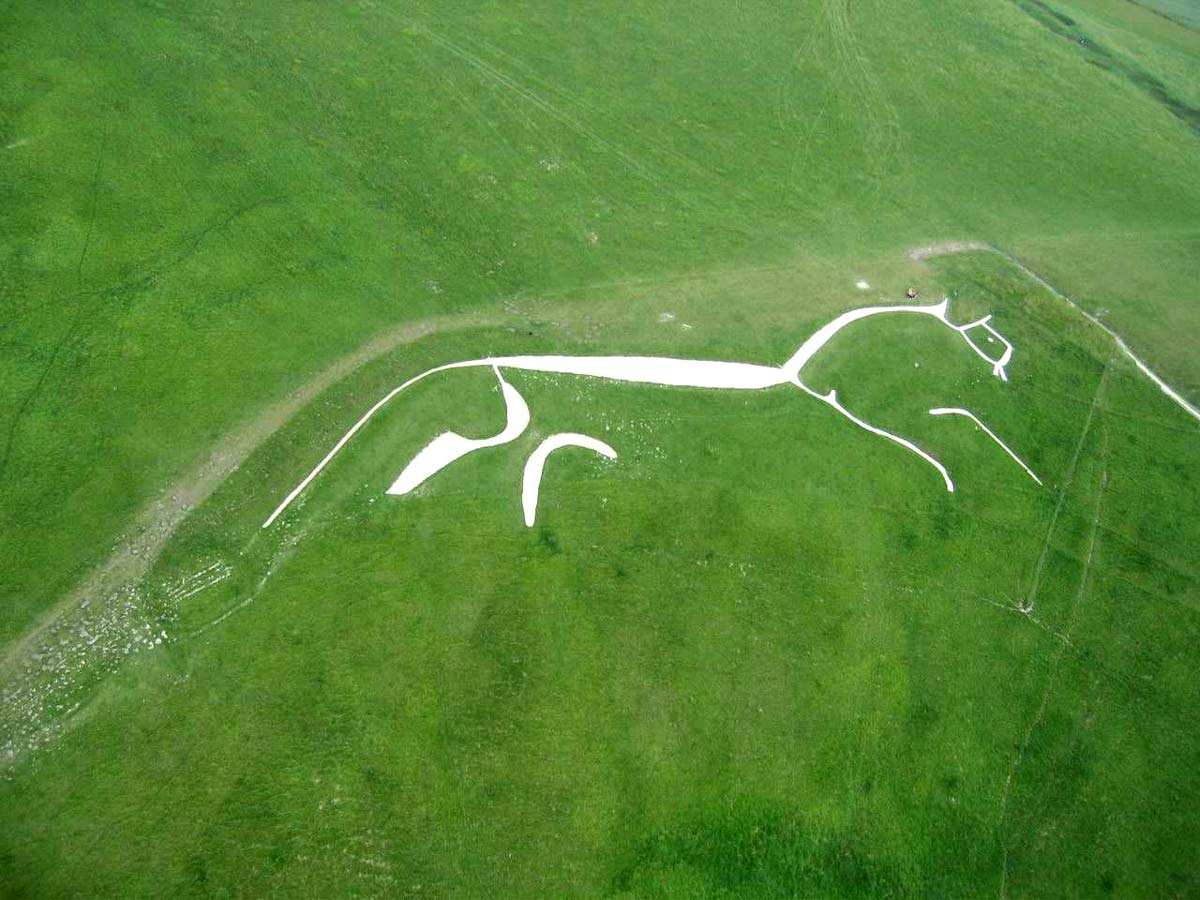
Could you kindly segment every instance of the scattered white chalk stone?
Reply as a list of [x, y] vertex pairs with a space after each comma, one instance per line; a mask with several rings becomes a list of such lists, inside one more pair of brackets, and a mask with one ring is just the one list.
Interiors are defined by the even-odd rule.
[[860, 290], [867, 290], [870, 288], [870, 284], [865, 280], [858, 280], [855, 284], [856, 288]]

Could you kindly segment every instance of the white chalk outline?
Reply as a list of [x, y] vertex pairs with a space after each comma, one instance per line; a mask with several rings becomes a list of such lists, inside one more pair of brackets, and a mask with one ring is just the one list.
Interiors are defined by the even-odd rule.
[[497, 435], [491, 438], [477, 439], [466, 438], [454, 432], [445, 432], [425, 447], [408, 465], [386, 491], [387, 495], [403, 495], [413, 490], [434, 474], [460, 458], [478, 450], [505, 444], [517, 439], [528, 426], [531, 418], [528, 406], [519, 392], [504, 379], [498, 367], [493, 366], [506, 402], [507, 419], [505, 428]]
[[525, 524], [529, 528], [535, 524], [536, 512], [544, 466], [550, 454], [563, 447], [575, 446], [591, 450], [611, 460], [617, 458], [617, 452], [605, 442], [580, 433], [558, 433], [547, 438], [536, 448], [527, 461], [523, 472], [522, 491], [522, 501]]
[[1039, 485], [1043, 484], [1042, 480], [1031, 469], [1015, 452], [972, 412], [962, 408], [948, 408], [940, 407], [929, 410], [929, 414], [934, 416], [955, 415], [967, 417], [971, 420], [1009, 456]]
[[859, 418], [847, 410], [838, 399], [836, 390], [831, 390], [826, 394], [822, 395], [801, 384], [802, 389], [823, 402], [828, 404], [859, 427], [885, 438], [909, 450], [933, 466], [943, 478], [947, 491], [953, 493], [955, 489], [954, 483], [945, 467], [940, 461], [908, 439], [872, 425]]
[[[491, 367], [498, 378], [507, 408], [507, 426], [493, 438], [469, 439], [450, 431], [438, 436], [411, 461], [387, 490], [388, 495], [407, 494], [446, 466], [472, 452], [513, 441], [527, 428], [531, 417], [523, 397], [503, 378], [502, 369], [568, 374], [652, 385], [733, 390], [758, 390], [790, 383], [827, 405], [859, 427], [904, 447], [932, 466], [940, 474], [949, 493], [955, 485], [943, 463], [908, 439], [869, 424], [849, 411], [839, 400], [836, 389], [822, 395], [799, 378], [804, 366], [842, 329], [858, 320], [877, 315], [898, 314], [928, 314], [959, 334], [976, 355], [991, 364], [994, 375], [1007, 382], [1006, 368], [1014, 348], [991, 324], [991, 315], [958, 326], [948, 318], [949, 298], [931, 305], [887, 305], [860, 307], [839, 315], [812, 334], [781, 367], [747, 363], [637, 356], [581, 356], [535, 355], [480, 358], [441, 365], [414, 376], [386, 394], [349, 428], [329, 451], [268, 517], [262, 527], [269, 527], [364, 425], [395, 396], [428, 376], [453, 369]], [[969, 335], [975, 328], [982, 328], [1005, 347], [999, 358], [990, 357]], [[1031, 471], [993, 433], [967, 411], [963, 410], [1027, 470]], [[596, 441], [584, 435], [571, 435], [577, 440]], [[592, 443], [578, 445], [596, 449]]]

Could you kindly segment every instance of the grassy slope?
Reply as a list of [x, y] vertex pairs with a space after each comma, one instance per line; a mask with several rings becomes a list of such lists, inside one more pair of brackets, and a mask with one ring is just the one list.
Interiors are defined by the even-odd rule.
[[4, 146], [2, 181], [5, 296], [13, 312], [0, 359], [6, 426], [0, 554], [22, 564], [3, 566], [4, 633], [15, 634], [102, 555], [141, 503], [230, 426], [389, 322], [633, 274], [674, 273], [805, 254], [857, 255], [953, 233], [1007, 240], [1034, 234], [1192, 230], [1199, 184], [1192, 136], [1129, 86], [1101, 77], [1017, 10], [1003, 6], [931, 17], [916, 3], [891, 3], [867, 16], [839, 2], [752, 16], [719, 4], [681, 20], [672, 10], [634, 6], [617, 19], [576, 5], [509, 17], [495, 10], [396, 13], [385, 5], [331, 9], [197, 5], [13, 9], [6, 13]]
[[1096, 39], [1120, 53], [1133, 57], [1145, 66], [1150, 74], [1162, 81], [1179, 98], [1194, 107], [1200, 107], [1200, 60], [1200, 31], [1184, 27], [1171, 20], [1145, 14], [1144, 10], [1125, 0], [1068, 0], [1056, 5], [1078, 21], [1081, 26]]
[[[1036, 269], [1094, 313], [1101, 312], [1116, 331], [1140, 337], [1139, 352], [1191, 398], [1200, 397], [1200, 369], [1195, 366], [1195, 343], [1188, 336], [1200, 333], [1200, 234], [1193, 227], [1182, 233], [1143, 233], [1123, 228], [1114, 233], [1024, 235], [1012, 247]], [[1157, 80], [1173, 96], [1195, 108], [1200, 107], [1200, 33], [1151, 14], [1125, 0], [1078, 0], [1054, 5], [1071, 17], [1083, 34]]]
[[[449, 472], [417, 515], [364, 501], [433, 423], [433, 393], [396, 415], [302, 510], [311, 532], [242, 615], [110, 676], [85, 725], [5, 786], [4, 881], [18, 892], [305, 889], [319, 893], [450, 884], [517, 890], [789, 885], [851, 893], [873, 886], [952, 891], [997, 882], [1006, 855], [1013, 889], [1186, 890], [1195, 747], [1189, 740], [1196, 573], [1187, 566], [1194, 432], [1120, 365], [1110, 377], [1052, 542], [1044, 625], [1076, 636], [1069, 646], [982, 598], [1019, 597], [1030, 580], [1053, 504], [963, 437], [959, 505], [938, 492], [933, 475], [785, 392], [763, 395], [714, 419], [710, 400], [521, 383], [530, 399], [576, 401], [563, 423], [631, 429], [614, 468], [565, 454], [548, 471], [557, 520], [530, 534], [517, 526], [515, 453]], [[150, 6], [6, 12], [2, 138], [3, 152], [3, 296], [12, 309], [0, 365], [13, 441], [1, 484], [4, 631], [15, 635], [105, 552], [137, 507], [225, 430], [384, 326], [436, 312], [556, 294], [531, 336], [496, 332], [446, 336], [361, 373], [259, 454], [190, 524], [159, 567], [167, 575], [217, 557], [235, 562], [232, 582], [167, 615], [173, 636], [188, 634], [249, 593], [278, 550], [253, 527], [312, 452], [400, 370], [488, 348], [624, 349], [780, 360], [821, 317], [856, 301], [844, 286], [864, 268], [894, 292], [915, 274], [892, 262], [904, 246], [945, 236], [981, 237], [1037, 251], [1037, 263], [1087, 297], [1108, 281], [1103, 260], [1149, 286], [1123, 303], [1121, 329], [1176, 378], [1200, 381], [1185, 341], [1161, 341], [1188, 316], [1174, 291], [1200, 191], [1194, 135], [1131, 86], [1097, 72], [1013, 7], [950, 11], [895, 1], [867, 11], [831, 1], [790, 11], [546, 8], [518, 19], [493, 11]], [[1005, 431], [1061, 482], [1107, 351], [990, 262], [962, 261], [943, 272], [944, 284], [1022, 313], [1004, 319], [1030, 360], [1050, 360], [1004, 415]], [[1081, 612], [1072, 613], [1104, 473], [1110, 509]], [[484, 390], [458, 413], [464, 430], [496, 414]], [[664, 301], [698, 327], [693, 334], [652, 325]], [[875, 368], [874, 357], [848, 352], [848, 372]], [[878, 404], [911, 381], [880, 378]], [[1090, 236], [1124, 234], [1119, 254]]]
[[[450, 376], [391, 409], [287, 521], [304, 536], [293, 548], [256, 528], [273, 497], [258, 487], [293, 471], [296, 434], [335, 423], [298, 420], [229, 482], [172, 547], [164, 574], [224, 558], [237, 568], [233, 581], [173, 608], [169, 632], [184, 638], [112, 677], [92, 719], [10, 784], [8, 802], [22, 811], [7, 835], [11, 883], [34, 890], [154, 893], [425, 891], [479, 893], [637, 892], [992, 893], [1006, 864], [1013, 893], [1094, 893], [1110, 882], [1131, 894], [1194, 890], [1195, 700], [1196, 575], [1186, 557], [1196, 535], [1193, 435], [1154, 390], [1118, 360], [1100, 383], [1111, 349], [1053, 300], [989, 257], [955, 260], [939, 276], [965, 316], [989, 308], [1020, 350], [1006, 388], [959, 345], [918, 324], [850, 332], [812, 380], [837, 385], [856, 411], [938, 448], [960, 483], [952, 498], [927, 466], [838, 420], [789, 388], [741, 399], [617, 387], [582, 390], [569, 379], [519, 378], [539, 432], [570, 428], [608, 437], [622, 455], [614, 465], [564, 453], [550, 465], [541, 524], [525, 532], [516, 506], [520, 451], [471, 460], [407, 502], [367, 502], [423, 438], [448, 424], [476, 433], [495, 427], [497, 398], [484, 377]], [[591, 303], [596, 331], [589, 340], [551, 329], [531, 342], [586, 352], [605, 345], [777, 358], [786, 353], [796, 285], [851, 274], [802, 269], [632, 292], [623, 309]], [[962, 424], [922, 415], [941, 403], [979, 408], [1047, 480], [1042, 491]], [[364, 371], [329, 399], [374, 396], [398, 375], [449, 353], [454, 338]], [[851, 299], [846, 287], [813, 291], [814, 321]], [[710, 325], [645, 327], [664, 304], [686, 320], [706, 309]], [[997, 606], [1026, 600], [1048, 538], [1033, 620]], [[531, 343], [530, 337], [481, 331], [470, 342], [499, 351]], [[894, 294], [909, 270], [868, 263], [868, 274]], [[215, 627], [186, 638], [248, 595], [254, 601]], [[749, 290], [758, 298], [752, 312], [720, 300]], [[129, 857], [102, 839], [118, 822]], [[283, 559], [258, 593], [258, 575]]]

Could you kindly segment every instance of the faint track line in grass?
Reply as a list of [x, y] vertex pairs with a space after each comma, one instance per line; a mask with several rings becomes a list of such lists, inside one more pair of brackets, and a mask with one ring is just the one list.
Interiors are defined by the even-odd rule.
[[1139, 357], [1131, 349], [1122, 337], [1095, 316], [1085, 310], [1077, 303], [1011, 254], [999, 248], [991, 248], [1029, 277], [1068, 304], [1090, 322], [1105, 332], [1115, 343], [1125, 356], [1129, 358], [1142, 373], [1158, 386], [1160, 390], [1196, 420], [1200, 422], [1200, 411], [1172, 388], [1160, 377]]
[[[101, 615], [126, 603], [152, 569], [164, 547], [193, 509], [203, 503], [246, 458], [290, 419], [324, 391], [384, 354], [440, 331], [498, 323], [495, 317], [467, 314], [411, 322], [377, 335], [311, 377], [305, 384], [224, 436], [187, 474], [165, 487], [144, 506], [111, 555], [52, 607], [28, 631], [13, 640], [0, 654], [0, 683], [5, 689], [0, 701], [23, 692], [35, 680], [46, 675], [39, 667], [38, 657], [55, 646], [63, 629], [70, 629], [89, 616]], [[0, 759], [0, 770], [24, 757], [23, 753], [4, 754], [6, 731], [43, 735], [47, 741], [65, 733], [89, 712], [90, 705], [76, 706], [50, 721], [10, 718], [0, 702]], [[272, 574], [289, 558], [298, 540], [287, 540], [282, 553], [277, 553], [251, 594], [208, 625], [187, 634], [196, 637], [254, 600]], [[211, 566], [195, 575], [211, 575]], [[228, 577], [224, 572], [213, 584]]]
[[903, 132], [899, 117], [885, 90], [881, 87], [871, 68], [869, 59], [856, 38], [849, 14], [849, 0], [822, 0], [822, 9], [830, 27], [830, 32], [849, 80], [855, 84], [862, 100], [867, 126], [865, 143], [873, 165], [873, 191], [876, 198], [882, 193], [882, 186], [888, 173], [888, 161], [898, 158], [903, 138]]
[[22, 421], [39, 396], [64, 347], [76, 336], [82, 324], [88, 296], [83, 290], [83, 267], [91, 246], [94, 232], [100, 182], [109, 134], [106, 130], [100, 140], [91, 180], [88, 217], [84, 238], [75, 267], [76, 280], [75, 307], [70, 323], [59, 340], [54, 344], [49, 358], [32, 387], [21, 402], [13, 416], [6, 437], [3, 453], [0, 457], [0, 482], [5, 477], [11, 455]]
[[0, 659], [0, 676], [10, 671], [51, 625], [84, 601], [111, 595], [140, 581], [150, 569], [164, 546], [191, 510], [204, 501], [260, 445], [317, 395], [378, 357], [441, 330], [486, 324], [492, 320], [485, 317], [471, 315], [416, 321], [382, 333], [319, 372], [285, 398], [269, 406], [227, 434], [182, 477], [167, 485], [141, 509], [114, 552], [42, 617], [39, 622], [5, 648]]
[[1122, 78], [1162, 107], [1195, 133], [1200, 135], [1200, 110], [1183, 99], [1166, 84], [1144, 67], [1135, 56], [1130, 56], [1098, 39], [1073, 18], [1044, 0], [1015, 0], [1015, 5], [1033, 20], [1057, 37], [1066, 40], [1074, 50], [1080, 54], [1085, 62]]
[[106, 131], [100, 141], [89, 194], [89, 210], [88, 223], [80, 253], [76, 266], [76, 280], [77, 288], [82, 288], [83, 274], [83, 267], [90, 249], [94, 233], [98, 200], [100, 178], [110, 133]]
[[1193, 228], [1183, 229], [1167, 229], [1142, 230], [1123, 232], [1074, 232], [1025, 236], [1021, 240], [1026, 243], [1075, 241], [1079, 239], [1120, 241], [1133, 244], [1172, 243], [1182, 241], [1188, 242], [1200, 240], [1200, 229]]
[[201, 636], [254, 602], [258, 597], [274, 573], [292, 557], [305, 534], [303, 530], [298, 533], [287, 537], [282, 547], [270, 560], [263, 574], [249, 594], [204, 625], [198, 627], [187, 633], [186, 638], [191, 639]]
[[[234, 220], [272, 201], [262, 200], [242, 206], [183, 241], [184, 249], [173, 258], [136, 276], [106, 287], [90, 290], [82, 289], [82, 267], [91, 242], [90, 228], [76, 266], [77, 278], [77, 291], [67, 296], [78, 300], [70, 326], [53, 348], [50, 357], [35, 383], [14, 414], [9, 426], [3, 452], [0, 456], [0, 482], [6, 477], [12, 452], [19, 434], [22, 421], [37, 400], [62, 351], [83, 329], [87, 318], [85, 314], [89, 299], [109, 295], [115, 295], [146, 286], [195, 255], [208, 235], [231, 224]], [[96, 172], [98, 180], [100, 168], [98, 163]]]
[[1026, 599], [1020, 608], [1022, 612], [1031, 613], [1035, 610], [1036, 598], [1055, 529], [1069, 491], [1072, 486], [1076, 469], [1081, 452], [1091, 428], [1094, 416], [1106, 383], [1109, 370], [1108, 364], [1106, 364], [1098, 383], [1089, 411], [1065, 474], [1064, 479], [1059, 488], [1057, 500], [1048, 525], [1031, 584]]
[[656, 186], [661, 186], [655, 175], [629, 154], [557, 106], [521, 84], [476, 54], [422, 25], [420, 33], [436, 44], [474, 68], [494, 83], [506, 88], [535, 107], [616, 156], [636, 173]]
[[263, 207], [280, 201], [284, 197], [268, 197], [244, 203], [177, 242], [177, 252], [168, 251], [160, 256], [155, 264], [149, 266], [140, 274], [95, 292], [97, 294], [118, 294], [147, 286], [189, 260], [197, 254], [209, 236], [226, 228], [239, 219]]
[[[1119, 571], [1109, 573], [1110, 577], [1122, 582], [1134, 591], [1153, 600], [1158, 601], [1172, 603], [1179, 607], [1185, 612], [1200, 619], [1200, 608], [1190, 605], [1184, 600], [1169, 593], [1164, 593], [1140, 583], [1129, 576]], [[1112, 534], [1111, 529], [1101, 528], [1107, 534]], [[1195, 628], [1194, 631], [1200, 631], [1200, 628]]]
[[[463, 35], [459, 40], [474, 44], [482, 51], [503, 59], [514, 69], [521, 70], [528, 81], [540, 85], [544, 92], [557, 98], [560, 104], [573, 105], [580, 112], [597, 119], [607, 117], [612, 111], [594, 104], [575, 93], [563, 89], [537, 74], [535, 70], [520, 58], [487, 41], [478, 35]], [[722, 180], [718, 176], [691, 157], [675, 149], [667, 143], [644, 132], [634, 132], [629, 126], [617, 124], [617, 129], [629, 136], [632, 132], [641, 144], [672, 158], [698, 175], [714, 182]]]
[[[1078, 620], [1079, 612], [1086, 595], [1092, 571], [1108, 481], [1108, 430], [1106, 424], [1102, 432], [1101, 471], [1098, 480], [1096, 501], [1093, 510], [1087, 550], [1078, 585], [1068, 615], [1066, 626], [1061, 635], [1055, 635], [1060, 641], [1053, 654], [1045, 688], [1035, 715], [1026, 729], [1021, 742], [1009, 766], [1001, 799], [999, 820], [997, 826], [1002, 849], [1002, 865], [999, 897], [1007, 897], [1009, 846], [1003, 831], [1008, 816], [1008, 808], [1013, 782], [1035, 733], [1044, 719], [1052, 693], [1057, 684], [1061, 663], [1067, 648], [1071, 645], [1071, 636]], [[1086, 429], [1091, 423], [1090, 414]]]
[[1179, 27], [1190, 30], [1195, 30], [1197, 26], [1192, 24], [1188, 24], [1186, 20], [1176, 17], [1165, 11], [1158, 9], [1142, 0], [1125, 0], [1130, 4], [1150, 14], [1166, 20]]
[[1069, 638], [1065, 635], [1052, 629], [1039, 619], [1018, 605], [1007, 603], [1001, 603], [986, 597], [978, 598], [988, 604], [1016, 616], [1040, 629], [1058, 641], [1069, 644]]

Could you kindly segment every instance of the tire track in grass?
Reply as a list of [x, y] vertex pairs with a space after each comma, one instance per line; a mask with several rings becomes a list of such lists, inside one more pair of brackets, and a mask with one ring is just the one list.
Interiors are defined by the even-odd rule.
[[[997, 828], [1002, 849], [1002, 867], [1000, 881], [999, 898], [1007, 897], [1009, 863], [1009, 842], [1005, 839], [1004, 828], [1008, 819], [1008, 809], [1013, 783], [1034, 735], [1044, 719], [1054, 689], [1057, 685], [1062, 660], [1071, 642], [1071, 636], [1078, 621], [1080, 609], [1086, 597], [1093, 566], [1103, 512], [1103, 504], [1108, 482], [1108, 430], [1106, 424], [1102, 432], [1101, 453], [1101, 470], [1097, 480], [1096, 497], [1091, 523], [1087, 549], [1078, 586], [1073, 598], [1064, 630], [1052, 656], [1049, 673], [1036, 713], [1025, 730], [1020, 744], [1009, 766], [1001, 799]], [[1101, 393], [1108, 370], [1107, 366], [1096, 396]], [[1084, 430], [1086, 435], [1092, 420], [1090, 415]]]
[[881, 193], [884, 181], [895, 175], [889, 170], [889, 163], [900, 158], [899, 151], [903, 142], [903, 129], [897, 111], [875, 75], [869, 58], [857, 38], [851, 21], [849, 0], [822, 0], [822, 13], [840, 65], [852, 90], [861, 100], [861, 110], [865, 123], [865, 138], [864, 145], [868, 158], [873, 195], [877, 200]]
[[610, 131], [620, 130], [631, 144], [640, 144], [654, 151], [663, 157], [672, 159], [695, 175], [713, 183], [721, 183], [720, 177], [688, 155], [674, 148], [668, 141], [656, 138], [645, 129], [637, 130], [621, 122], [611, 122], [611, 110], [591, 102], [581, 96], [538, 75], [535, 69], [518, 57], [487, 41], [477, 34], [466, 34], [458, 36], [461, 44], [468, 45], [473, 44], [480, 55], [486, 53], [505, 62], [512, 70], [521, 72], [526, 81], [540, 87], [544, 94], [557, 100], [559, 106], [572, 107], [588, 121], [604, 121]]
[[421, 26], [418, 33], [476, 70], [487, 80], [510, 91], [534, 107], [617, 157], [632, 171], [658, 188], [663, 187], [658, 178], [638, 160], [571, 115], [531, 89], [526, 87], [479, 56], [427, 27]]
[[1045, 536], [1031, 583], [1025, 602], [1020, 606], [1020, 611], [1028, 615], [1034, 612], [1037, 595], [1054, 533], [1068, 494], [1072, 486], [1078, 462], [1090, 431], [1095, 413], [1106, 385], [1110, 366], [1106, 364], [1100, 378], [1086, 419], [1058, 492], [1056, 503], [1046, 530]]

